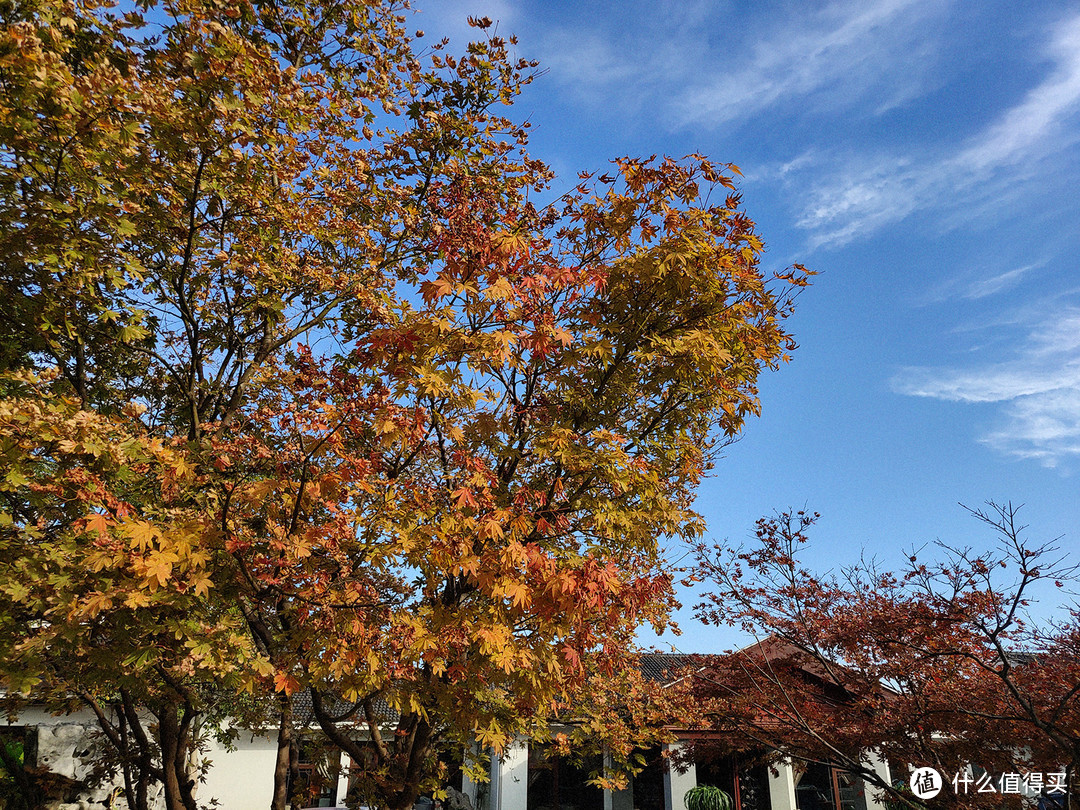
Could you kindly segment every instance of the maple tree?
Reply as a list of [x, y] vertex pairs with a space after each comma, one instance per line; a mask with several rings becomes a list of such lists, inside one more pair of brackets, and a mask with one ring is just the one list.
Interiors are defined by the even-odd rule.
[[[1029, 542], [1013, 505], [991, 505], [972, 514], [997, 535], [998, 544], [987, 552], [939, 544], [940, 560], [931, 561], [925, 549], [911, 554], [907, 569], [894, 573], [866, 560], [834, 573], [818, 573], [804, 565], [808, 532], [818, 515], [791, 512], [758, 521], [756, 544], [744, 550], [699, 545], [696, 575], [713, 588], [697, 611], [703, 622], [738, 626], [763, 640], [741, 651], [708, 659], [694, 676], [697, 694], [728, 749], [754, 744], [799, 762], [826, 763], [858, 775], [898, 807], [1026, 807], [1018, 785], [1000, 781], [1005, 773], [1071, 808], [1076, 800], [1076, 772], [1080, 757], [1080, 617], [1073, 608], [1059, 621], [1035, 614], [1034, 604], [1077, 580], [1077, 570], [1052, 543]], [[938, 798], [918, 799], [907, 786], [907, 767], [931, 766], [945, 776], [944, 791]], [[897, 770], [890, 784], [874, 765], [882, 757]]]
[[[169, 810], [197, 808], [199, 739], [234, 721], [278, 729], [274, 808], [284, 808], [299, 734], [293, 701], [306, 691], [323, 734], [350, 755], [365, 795], [387, 808], [407, 808], [439, 779], [437, 753], [450, 747], [504, 746], [518, 735], [543, 735], [554, 710], [590, 699], [598, 718], [613, 702], [591, 687], [598, 673], [615, 673], [641, 622], [665, 623], [673, 591], [658, 539], [701, 533], [692, 495], [715, 450], [758, 411], [757, 375], [780, 364], [794, 343], [782, 324], [807, 276], [801, 266], [768, 279], [759, 266], [762, 245], [724, 167], [703, 159], [621, 159], [544, 206], [551, 172], [524, 151], [528, 128], [498, 114], [530, 79], [535, 65], [511, 58], [512, 41], [485, 33], [458, 58], [442, 42], [417, 55], [400, 3], [175, 0], [129, 4], [75, 0], [3, 5], [0, 33], [0, 265], [8, 295], [1, 301], [0, 506], [0, 675], [9, 692], [92, 710], [121, 771], [129, 807], [143, 809], [158, 788]], [[629, 764], [630, 738], [647, 723], [624, 715], [594, 728]]]

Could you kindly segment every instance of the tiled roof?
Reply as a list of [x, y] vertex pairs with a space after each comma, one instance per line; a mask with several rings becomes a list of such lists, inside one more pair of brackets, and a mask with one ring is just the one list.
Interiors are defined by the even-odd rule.
[[[350, 722], [365, 723], [363, 710], [358, 701], [355, 703], [336, 698], [324, 698], [325, 709], [333, 718], [341, 718], [351, 714]], [[293, 697], [293, 709], [294, 715], [301, 725], [306, 725], [314, 721], [314, 712], [310, 692], [306, 691], [296, 693]], [[375, 699], [373, 707], [375, 715], [381, 725], [395, 724], [399, 718], [399, 713], [390, 706], [382, 697]]]
[[641, 655], [639, 665], [642, 673], [648, 680], [665, 684], [671, 683], [677, 680], [679, 671], [693, 663], [696, 656], [677, 653], [645, 653]]

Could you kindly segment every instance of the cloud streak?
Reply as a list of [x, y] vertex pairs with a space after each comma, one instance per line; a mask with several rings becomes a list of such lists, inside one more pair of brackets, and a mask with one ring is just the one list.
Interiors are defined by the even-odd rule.
[[888, 155], [850, 159], [844, 167], [827, 171], [819, 158], [812, 163], [813, 178], [825, 174], [838, 179], [820, 185], [811, 180], [807, 202], [796, 224], [810, 232], [810, 247], [838, 247], [903, 220], [919, 210], [934, 208], [961, 210], [968, 216], [977, 215], [986, 199], [1005, 200], [1024, 177], [1036, 174], [1039, 162], [1078, 140], [1074, 130], [1066, 126], [1080, 108], [1080, 14], [1059, 24], [1045, 51], [1055, 66], [1048, 76], [1013, 107], [1005, 111], [989, 126], [949, 154], [926, 160]]
[[[749, 126], [767, 116], [782, 127], [784, 121], [823, 122], [822, 140], [812, 134], [805, 152], [790, 158], [768, 178], [783, 185], [792, 198], [804, 201], [795, 217], [811, 248], [842, 247], [929, 209], [939, 212], [938, 221], [945, 230], [991, 214], [997, 205], [1022, 193], [1025, 181], [1047, 177], [1047, 159], [1080, 138], [1074, 117], [1080, 107], [1080, 14], [1057, 21], [1038, 56], [1049, 64], [1044, 79], [972, 137], [934, 150], [854, 155], [842, 152], [843, 134], [835, 129], [837, 119], [866, 120], [924, 93], [928, 86], [947, 80], [936, 67], [947, 46], [957, 47], [949, 22], [955, 6], [951, 0], [835, 0], [821, 8], [793, 2], [769, 18], [753, 18], [753, 36], [738, 36], [751, 21], [731, 16], [739, 12], [702, 2], [651, 12], [649, 29], [605, 17], [584, 25], [542, 28], [538, 33], [544, 62], [557, 80], [580, 97], [629, 118], [643, 115], [674, 130], [702, 131]], [[643, 4], [627, 0], [635, 15], [647, 13]], [[748, 167], [755, 178], [765, 172]]]
[[1034, 459], [1051, 468], [1080, 455], [1080, 307], [1067, 307], [1057, 312], [1042, 316], [1038, 325], [1031, 327], [1016, 356], [1008, 360], [969, 369], [910, 368], [893, 379], [893, 390], [903, 394], [961, 403], [995, 403], [1003, 406], [998, 425], [983, 435], [980, 440], [997, 451], [1017, 458]]
[[[797, 2], [782, 4], [770, 14], [754, 14], [717, 2], [666, 2], [625, 0], [626, 12], [584, 24], [543, 28], [535, 34], [542, 43], [542, 61], [573, 94], [611, 108], [640, 112], [644, 107], [671, 130], [712, 130], [729, 123], [736, 126], [756, 122], [762, 113], [805, 112], [811, 98], [819, 109], [846, 107], [870, 95], [881, 112], [919, 94], [933, 74], [936, 26], [931, 22], [951, 6], [951, 0], [834, 0], [820, 8]], [[648, 27], [623, 25], [619, 20], [648, 18]]]
[[963, 297], [972, 300], [976, 300], [984, 298], [1013, 287], [1032, 271], [1045, 266], [1046, 261], [1041, 261], [1012, 269], [984, 279], [980, 279], [970, 283], [963, 293]]
[[1061, 125], [1065, 117], [1075, 109], [1080, 98], [1080, 14], [1061, 25], [1055, 33], [1048, 48], [1048, 54], [1057, 63], [1054, 72], [1042, 83], [1030, 91], [1020, 103], [1009, 110], [951, 162], [959, 171], [967, 173], [974, 179], [998, 167], [1026, 159], [1032, 150], [1054, 133]]
[[[728, 64], [718, 65], [711, 80], [695, 84], [676, 101], [676, 120], [682, 125], [715, 125], [738, 118], [749, 118], [768, 109], [796, 101], [804, 103], [809, 96], [822, 93], [833, 102], [854, 100], [887, 81], [893, 96], [883, 106], [892, 107], [912, 89], [897, 85], [898, 75], [917, 83], [918, 76], [909, 58], [926, 40], [926, 18], [940, 10], [943, 4], [914, 0], [882, 0], [875, 3], [834, 3], [814, 15], [803, 14], [758, 41], [744, 66], [732, 70]], [[908, 64], [903, 74], [892, 70], [901, 59]]]

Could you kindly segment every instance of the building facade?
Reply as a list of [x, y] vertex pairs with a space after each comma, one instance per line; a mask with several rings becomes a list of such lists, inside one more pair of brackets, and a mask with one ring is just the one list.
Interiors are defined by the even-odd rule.
[[[686, 810], [682, 797], [697, 784], [712, 784], [725, 790], [734, 798], [736, 810], [887, 810], [858, 776], [822, 765], [805, 765], [784, 760], [768, 764], [756, 759], [743, 764], [729, 757], [716, 762], [692, 763], [681, 770], [669, 764], [684, 743], [675, 743], [664, 757], [655, 749], [647, 759], [647, 767], [622, 790], [601, 790], [587, 784], [588, 770], [531, 752], [527, 741], [521, 741], [492, 762], [489, 782], [478, 784], [466, 781], [463, 790], [476, 810]], [[873, 769], [888, 781], [888, 764], [875, 760]]]
[[[689, 764], [683, 771], [669, 765], [671, 755], [686, 743], [675, 743], [665, 757], [659, 749], [648, 752], [646, 768], [622, 790], [606, 791], [587, 784], [590, 768], [546, 756], [546, 749], [523, 740], [492, 760], [489, 781], [478, 784], [466, 779], [461, 787], [473, 810], [685, 810], [683, 795], [697, 784], [712, 784], [727, 790], [735, 798], [736, 810], [886, 810], [858, 778], [824, 766], [807, 767], [782, 760], [769, 766], [759, 762], [742, 763], [728, 759], [717, 762]], [[14, 720], [0, 725], [0, 737], [25, 739], [31, 759], [28, 765], [55, 773], [61, 796], [51, 806], [53, 810], [103, 810], [124, 807], [115, 782], [88, 787], [82, 784], [90, 770], [93, 717], [79, 714], [58, 717], [31, 708]], [[198, 789], [199, 802], [209, 805], [212, 798], [222, 810], [265, 810], [270, 806], [277, 741], [268, 736], [242, 732], [228, 749], [210, 741], [202, 755], [211, 765]], [[327, 807], [345, 806], [348, 786], [347, 762], [318, 803]], [[888, 779], [887, 766], [879, 762], [880, 773]]]

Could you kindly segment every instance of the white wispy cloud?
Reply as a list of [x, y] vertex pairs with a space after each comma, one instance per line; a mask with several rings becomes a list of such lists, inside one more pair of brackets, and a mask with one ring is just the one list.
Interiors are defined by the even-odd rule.
[[[708, 0], [622, 0], [623, 13], [606, 15], [587, 24], [551, 24], [542, 16], [534, 20], [529, 35], [538, 45], [541, 62], [555, 80], [578, 99], [604, 107], [605, 116], [616, 110], [629, 113], [647, 105], [667, 124], [671, 125], [670, 99], [691, 77], [700, 73], [702, 62], [708, 60], [707, 31], [715, 3]], [[627, 23], [647, 19], [648, 26]]]
[[898, 391], [905, 394], [966, 403], [1006, 402], [1029, 396], [1061, 390], [1080, 390], [1080, 365], [1074, 362], [1059, 368], [1032, 368], [1026, 361], [1016, 362], [969, 370], [909, 369], [906, 377], [898, 378], [895, 383]]
[[1065, 21], [1055, 31], [1047, 50], [1055, 65], [1055, 70], [1040, 84], [1031, 90], [1021, 102], [1007, 111], [991, 126], [949, 162], [975, 180], [983, 173], [1028, 158], [1032, 149], [1037, 147], [1048, 138], [1058, 134], [1066, 117], [1075, 110], [1080, 99], [1080, 15]]
[[1020, 283], [1022, 279], [1032, 271], [1044, 266], [1046, 261], [1032, 263], [1000, 273], [987, 278], [981, 278], [967, 284], [962, 296], [969, 299], [975, 300], [987, 297], [1013, 287]]
[[[1024, 256], [1030, 260], [1019, 266], [1010, 262], [1010, 258], [995, 251], [988, 250], [964, 260], [961, 267], [948, 266], [926, 268], [942, 276], [921, 291], [913, 304], [917, 306], [928, 306], [956, 300], [979, 301], [1006, 291], [1013, 291], [1030, 281], [1042, 269], [1047, 267], [1056, 251], [1053, 246], [1047, 246], [1042, 257]], [[986, 328], [986, 320], [979, 320], [978, 328]]]
[[[711, 130], [728, 123], [754, 123], [763, 112], [805, 112], [811, 96], [820, 109], [836, 109], [868, 97], [878, 114], [922, 93], [926, 83], [935, 81], [933, 68], [939, 28], [931, 20], [943, 14], [953, 0], [835, 0], [821, 6], [795, 2], [783, 3], [766, 13], [752, 13], [715, 0], [623, 0], [626, 12], [584, 25], [547, 25], [541, 16], [530, 35], [541, 43], [541, 60], [561, 84], [580, 98], [603, 104], [607, 111], [649, 109], [651, 117], [670, 130]], [[648, 19], [648, 25], [623, 25], [622, 19]]]
[[[804, 194], [808, 199], [795, 225], [810, 232], [810, 244], [813, 249], [823, 245], [842, 246], [860, 235], [874, 232], [885, 226], [903, 219], [926, 204], [931, 192], [931, 177], [905, 159], [885, 157], [876, 159], [853, 159], [839, 172], [829, 172], [830, 181], [814, 185]], [[819, 163], [813, 169], [815, 176], [823, 173]]]
[[[932, 208], [954, 212], [954, 217], [972, 218], [1016, 195], [1019, 184], [1040, 176], [1040, 167], [1046, 159], [1080, 140], [1074, 119], [1080, 107], [1080, 14], [1059, 23], [1049, 40], [1045, 54], [1054, 66], [1045, 79], [983, 130], [951, 150], [935, 156], [887, 155], [837, 158], [830, 167], [825, 156], [819, 156], [811, 168], [813, 173], [802, 192], [808, 198], [797, 224], [810, 232], [810, 247], [837, 247], [903, 220], [918, 210]], [[823, 175], [832, 179], [822, 183], [815, 179]], [[800, 182], [788, 173], [789, 182]]]
[[959, 369], [937, 368], [908, 368], [893, 379], [893, 387], [898, 393], [961, 403], [994, 403], [1002, 406], [998, 424], [981, 437], [981, 441], [1001, 452], [1017, 458], [1036, 459], [1050, 468], [1080, 454], [1080, 307], [1066, 306], [1055, 312], [1045, 313], [1029, 329], [1014, 357], [972, 368]]
[[[787, 21], [773, 30], [754, 36], [755, 44], [747, 58], [727, 59], [705, 72], [711, 78], [692, 82], [690, 88], [679, 96], [676, 105], [676, 119], [683, 125], [714, 125], [737, 118], [749, 119], [765, 110], [794, 102], [805, 105], [809, 96], [821, 95], [825, 104], [847, 103], [876, 89], [885, 94], [878, 104], [879, 112], [892, 107], [916, 92], [928, 60], [912, 58], [934, 38], [928, 33], [927, 18], [941, 12], [946, 3], [923, 0], [879, 0], [875, 2], [834, 2], [819, 10], [796, 7]], [[906, 69], [901, 72], [895, 69], [901, 61]]]
[[548, 33], [544, 40], [544, 66], [558, 76], [571, 79], [583, 94], [606, 91], [611, 84], [639, 78], [642, 70], [642, 65], [627, 58], [627, 53], [608, 38], [595, 31], [580, 31], [569, 29], [557, 29]]
[[991, 432], [984, 439], [985, 443], [997, 450], [1019, 458], [1036, 459], [1046, 466], [1055, 467], [1067, 458], [1080, 456], [1080, 407], [1078, 403], [1079, 389], [1067, 388], [1030, 396], [1011, 403], [1006, 411], [1006, 426]]

